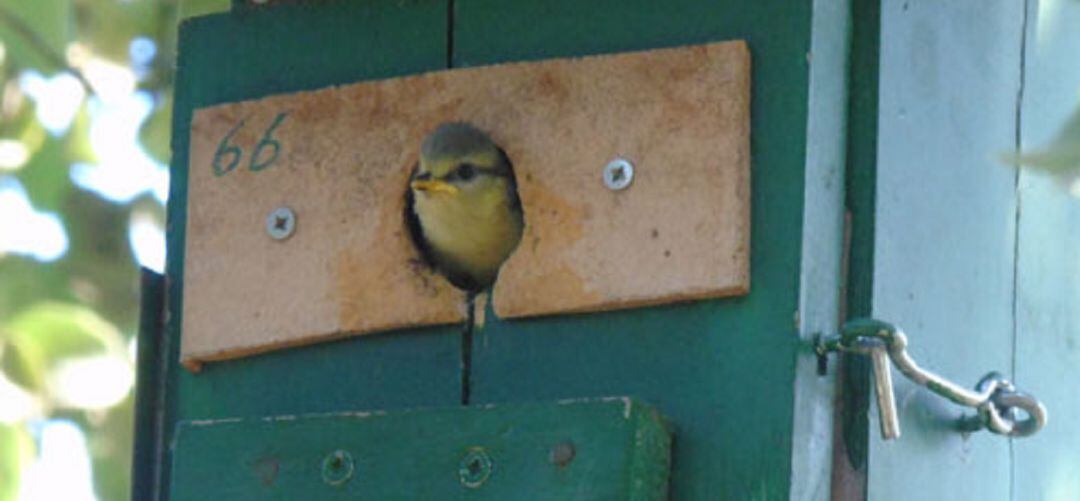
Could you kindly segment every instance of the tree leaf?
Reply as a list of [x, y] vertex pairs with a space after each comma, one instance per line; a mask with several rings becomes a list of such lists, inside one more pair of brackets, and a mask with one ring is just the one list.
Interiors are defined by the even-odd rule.
[[23, 68], [36, 68], [45, 73], [51, 73], [63, 69], [65, 49], [74, 36], [74, 21], [71, 0], [0, 0], [0, 39], [4, 43], [7, 55], [16, 66]]
[[70, 180], [68, 158], [64, 140], [47, 136], [41, 146], [31, 157], [25, 166], [16, 172], [16, 176], [26, 190], [31, 203], [36, 209], [51, 212], [59, 211], [73, 186]]
[[155, 37], [164, 17], [175, 11], [170, 2], [140, 1], [114, 1], [84, 2], [77, 4], [80, 42], [86, 44], [94, 53], [118, 63], [127, 63], [129, 59], [129, 47], [132, 39], [140, 36]]
[[26, 464], [34, 458], [34, 446], [31, 438], [23, 426], [11, 425], [0, 422], [0, 501], [15, 500], [19, 490], [21, 473]]
[[21, 343], [14, 340], [3, 343], [3, 350], [0, 354], [0, 371], [12, 382], [37, 394], [44, 392], [48, 373], [48, 368], [40, 351], [36, 346], [30, 343]]
[[171, 151], [170, 145], [172, 112], [172, 103], [171, 94], [163, 93], [157, 97], [157, 102], [154, 110], [150, 116], [143, 124], [139, 132], [139, 141], [151, 156], [163, 164], [169, 164]]
[[[11, 376], [12, 380], [38, 391], [43, 388], [49, 371], [65, 358], [106, 353], [118, 353], [123, 349], [122, 338], [116, 328], [88, 308], [75, 304], [53, 303], [40, 303], [17, 315], [0, 329], [0, 334], [7, 347], [4, 358], [5, 372]], [[9, 359], [8, 352], [14, 353]]]

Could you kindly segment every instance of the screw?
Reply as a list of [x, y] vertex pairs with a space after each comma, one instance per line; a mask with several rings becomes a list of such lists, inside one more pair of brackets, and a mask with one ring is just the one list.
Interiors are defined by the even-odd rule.
[[329, 485], [336, 486], [342, 485], [352, 477], [354, 470], [354, 462], [351, 454], [343, 450], [336, 450], [325, 457], [322, 463], [322, 475], [324, 482]]
[[549, 454], [549, 461], [553, 464], [559, 467], [564, 467], [570, 463], [574, 458], [576, 453], [573, 443], [569, 441], [561, 442], [553, 446]]
[[603, 175], [604, 183], [609, 189], [617, 191], [627, 188], [632, 182], [634, 175], [634, 165], [629, 161], [622, 158], [616, 158], [607, 164], [604, 168]]
[[271, 456], [262, 456], [254, 464], [254, 469], [263, 484], [268, 486], [273, 484], [280, 470], [280, 464], [278, 458]]
[[474, 447], [461, 459], [458, 473], [461, 483], [468, 488], [479, 488], [490, 476], [493, 469], [493, 461], [486, 451], [481, 447]]
[[293, 211], [287, 207], [282, 206], [277, 208], [268, 215], [266, 219], [266, 230], [270, 237], [276, 240], [284, 240], [291, 236], [295, 230], [296, 222], [296, 217]]

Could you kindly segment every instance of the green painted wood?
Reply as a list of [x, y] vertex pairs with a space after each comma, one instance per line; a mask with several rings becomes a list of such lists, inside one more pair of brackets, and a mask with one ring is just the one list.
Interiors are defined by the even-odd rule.
[[278, 93], [314, 89], [336, 84], [384, 78], [442, 68], [446, 61], [446, 2], [425, 0], [405, 2], [320, 2], [222, 14], [187, 20], [181, 25], [173, 127], [173, 155], [168, 213], [168, 318], [166, 344], [164, 431], [169, 436], [178, 420], [258, 416], [290, 413], [414, 407], [424, 405], [453, 405], [460, 399], [460, 337], [453, 326], [389, 335], [368, 336], [237, 360], [207, 365], [202, 373], [192, 374], [177, 366], [185, 237], [188, 137], [191, 115], [195, 108]]
[[752, 52], [752, 291], [745, 297], [589, 315], [564, 316], [503, 322], [488, 311], [486, 326], [475, 335], [471, 395], [479, 403], [622, 394], [636, 395], [657, 406], [674, 424], [676, 443], [671, 495], [676, 499], [788, 499], [791, 477], [794, 363], [799, 345], [794, 316], [798, 308], [806, 130], [810, 2], [722, 2], [695, 0], [649, 1], [458, 0], [454, 1], [453, 66], [603, 53], [745, 38]]
[[[1014, 331], [1013, 297], [1016, 226], [1016, 171], [995, 161], [995, 156], [1015, 147], [1024, 17], [1024, 3], [1011, 0], [946, 2], [908, 0], [883, 3], [882, 16], [878, 154], [872, 316], [901, 326], [909, 336], [909, 353], [919, 364], [970, 388], [990, 370], [1010, 372]], [[906, 499], [917, 485], [928, 499], [1008, 500], [1010, 489], [1010, 440], [988, 433], [960, 434], [955, 427], [962, 415], [973, 413], [909, 382], [897, 373], [893, 378], [902, 438], [889, 444], [881, 441], [876, 420], [871, 427], [868, 490], [870, 499]]]
[[[1067, 183], [1025, 170], [1021, 175], [1019, 189], [1020, 205], [1017, 259], [1015, 382], [1022, 388], [1034, 393], [1048, 408], [1049, 424], [1034, 437], [1014, 440], [1013, 489], [1012, 500], [1080, 500], [1080, 403], [1075, 381], [1080, 380], [1080, 197], [1069, 195]], [[1021, 144], [1024, 149], [1035, 150], [1049, 145], [1080, 104], [1080, 66], [1073, 64], [1080, 50], [1080, 2], [1030, 2], [1028, 6], [1028, 24], [1021, 124]]]
[[258, 419], [190, 421], [182, 422], [176, 440], [172, 500], [355, 499], [390, 500], [449, 499], [666, 500], [671, 438], [658, 411], [628, 398], [609, 398], [600, 400], [374, 413], [350, 413], [315, 416], [281, 416]]

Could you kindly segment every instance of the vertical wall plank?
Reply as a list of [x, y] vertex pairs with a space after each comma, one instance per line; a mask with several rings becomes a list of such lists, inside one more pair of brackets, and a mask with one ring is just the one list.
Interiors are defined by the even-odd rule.
[[[888, 0], [883, 3], [882, 22], [876, 229], [873, 316], [902, 325], [910, 337], [910, 352], [919, 363], [969, 387], [991, 369], [1009, 371], [1012, 359], [1013, 323], [1013, 271], [1015, 232], [1015, 171], [993, 160], [1015, 143], [1024, 2], [1014, 0], [941, 2], [924, 0]], [[875, 421], [870, 430], [869, 499], [900, 499], [919, 493], [929, 499], [1007, 499], [1010, 486], [1009, 440], [983, 432], [964, 437], [952, 428], [965, 410], [910, 384], [899, 375], [893, 377], [903, 436], [896, 442], [882, 443]]]
[[[1021, 175], [1017, 283], [1017, 326], [1015, 378], [1018, 385], [1039, 397], [1049, 409], [1049, 425], [1036, 436], [1015, 441], [1014, 500], [1080, 500], [1080, 400], [1076, 384], [1080, 377], [1080, 198], [1070, 196], [1065, 185], [1038, 173], [1024, 170]], [[1072, 1], [1031, 1], [1029, 8], [1021, 131], [1024, 150], [1036, 150], [1050, 143], [1065, 122], [1080, 105], [1080, 66], [1076, 63], [1080, 48], [1080, 2]]]
[[850, 41], [851, 6], [848, 0], [815, 0], [813, 4], [808, 99], [807, 138], [799, 307], [799, 332], [805, 343], [796, 360], [794, 399], [793, 443], [791, 463], [791, 500], [824, 500], [830, 497], [832, 470], [833, 414], [836, 380], [834, 371], [823, 377], [817, 374], [817, 359], [811, 347], [816, 334], [837, 332], [840, 304], [844, 206], [844, 185], [848, 54]]

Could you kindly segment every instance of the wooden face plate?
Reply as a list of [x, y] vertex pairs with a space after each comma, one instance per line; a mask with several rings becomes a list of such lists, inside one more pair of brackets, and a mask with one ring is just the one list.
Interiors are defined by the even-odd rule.
[[[521, 244], [504, 266], [493, 292], [494, 311], [502, 318], [604, 310], [742, 294], [749, 292], [749, 149], [750, 57], [743, 41], [671, 49], [446, 71], [221, 105], [197, 110], [192, 120], [181, 356], [186, 361], [216, 360], [347, 335], [464, 321], [464, 295], [421, 265], [404, 226], [404, 192], [423, 137], [442, 121], [468, 121], [488, 132], [514, 163], [527, 224]], [[613, 192], [603, 184], [602, 168], [614, 158], [626, 158], [636, 167], [632, 185]], [[271, 239], [265, 227], [268, 214], [286, 206], [296, 215], [294, 234], [283, 240]]]

